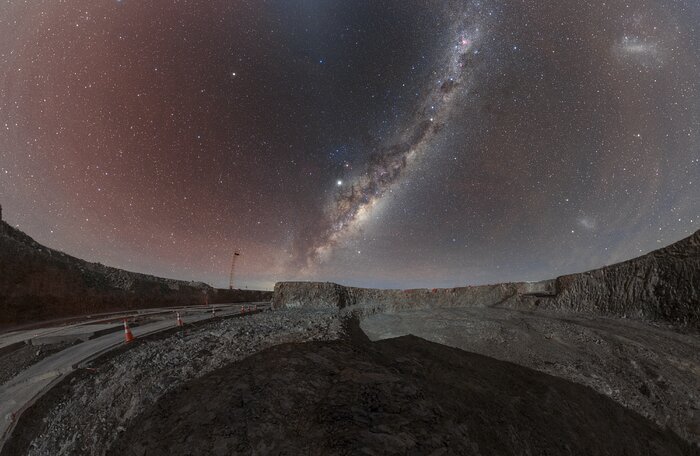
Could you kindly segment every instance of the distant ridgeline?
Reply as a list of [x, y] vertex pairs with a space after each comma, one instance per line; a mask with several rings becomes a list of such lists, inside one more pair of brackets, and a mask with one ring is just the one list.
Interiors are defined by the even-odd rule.
[[497, 307], [532, 311], [571, 312], [632, 318], [665, 322], [678, 326], [700, 328], [700, 230], [692, 235], [674, 244], [628, 261], [581, 273], [567, 275], [540, 282], [530, 283], [525, 282], [437, 289], [388, 290], [348, 287], [332, 283], [294, 282], [281, 282], [275, 285], [273, 307], [311, 307], [344, 308], [363, 314], [415, 308], [446, 307]]
[[26, 322], [120, 309], [132, 309], [149, 307], [202, 304], [206, 303], [260, 301], [269, 300], [272, 292], [250, 290], [219, 290], [201, 282], [191, 282], [168, 279], [123, 270], [85, 261], [43, 246], [21, 231], [0, 220], [0, 324]]

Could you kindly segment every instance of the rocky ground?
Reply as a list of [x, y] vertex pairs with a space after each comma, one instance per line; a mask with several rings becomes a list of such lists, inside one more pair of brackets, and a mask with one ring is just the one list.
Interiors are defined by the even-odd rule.
[[276, 346], [208, 374], [184, 386], [172, 389], [121, 432], [108, 455], [172, 455], [287, 454], [328, 455], [332, 454], [403, 455], [688, 455], [699, 453], [672, 432], [664, 430], [592, 389], [526, 368], [407, 336], [373, 343], [319, 342]]
[[[102, 455], [136, 417], [165, 394], [188, 382], [227, 364], [244, 358], [271, 346], [283, 343], [337, 339], [343, 330], [335, 312], [300, 310], [262, 313], [243, 318], [224, 319], [198, 327], [187, 327], [178, 333], [139, 342], [134, 346], [105, 358], [75, 375], [40, 400], [21, 420], [12, 438], [3, 449], [3, 455], [27, 454], [32, 455]], [[214, 390], [211, 401], [218, 401]]]
[[506, 309], [474, 308], [436, 308], [410, 310], [370, 316], [361, 321], [362, 329], [374, 340], [413, 334], [435, 342], [511, 362], [587, 386], [665, 427], [669, 427], [688, 441], [700, 443], [700, 335], [689, 328], [682, 332], [667, 325], [651, 325], [640, 321], [570, 314], [514, 311]]
[[48, 344], [40, 346], [34, 346], [26, 344], [19, 348], [4, 355], [0, 356], [0, 386], [6, 383], [13, 377], [30, 366], [55, 353], [69, 346], [69, 344]]
[[[193, 325], [136, 341], [68, 377], [25, 413], [2, 455], [207, 454], [498, 454], [699, 454], [696, 447], [700, 383], [700, 339], [696, 333], [619, 319], [492, 309], [425, 309], [350, 318], [351, 312], [323, 309], [296, 308]], [[429, 337], [443, 346], [414, 337], [380, 340], [410, 333]]]

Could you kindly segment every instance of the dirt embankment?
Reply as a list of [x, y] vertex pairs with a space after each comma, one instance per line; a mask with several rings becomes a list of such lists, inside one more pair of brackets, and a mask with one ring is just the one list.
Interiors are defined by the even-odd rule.
[[19, 373], [36, 363], [49, 356], [62, 350], [71, 344], [65, 343], [57, 343], [38, 346], [33, 346], [29, 344], [23, 344], [20, 348], [0, 354], [0, 385], [4, 385], [11, 379]]
[[445, 289], [420, 289], [398, 290], [369, 289], [343, 286], [333, 283], [305, 282], [281, 282], [276, 284], [274, 292], [273, 305], [276, 308], [312, 307], [317, 308], [349, 308], [364, 313], [401, 310], [424, 307], [487, 307], [506, 304], [510, 300], [517, 299], [518, 295], [532, 288], [531, 284], [521, 283], [507, 283], [494, 285], [474, 286]]
[[657, 250], [638, 258], [587, 272], [562, 276], [556, 279], [556, 296], [539, 300], [539, 304], [546, 309], [562, 309], [594, 314], [641, 317], [646, 319], [663, 321], [682, 326], [700, 327], [700, 230], [691, 236], [667, 247]]
[[309, 307], [350, 308], [364, 314], [420, 308], [441, 307], [498, 307], [528, 310], [545, 309], [549, 311], [558, 311], [640, 318], [645, 320], [666, 322], [674, 325], [700, 329], [700, 230], [691, 236], [672, 245], [632, 260], [587, 272], [558, 277], [552, 280], [533, 283], [511, 283], [443, 289], [387, 290], [347, 287], [333, 283], [285, 282], [276, 284], [273, 300], [274, 307]]
[[[118, 437], [146, 408], [168, 392], [190, 381], [227, 364], [244, 358], [271, 346], [291, 342], [338, 339], [343, 329], [336, 313], [304, 309], [281, 312], [265, 312], [248, 316], [209, 321], [201, 325], [187, 325], [179, 332], [140, 339], [121, 350], [98, 359], [87, 369], [77, 371], [44, 396], [22, 416], [11, 438], [2, 450], [2, 455], [33, 455], [37, 456], [102, 455]], [[187, 393], [181, 392], [184, 400], [188, 400]]]
[[470, 308], [462, 307], [407, 310], [369, 316], [362, 320], [361, 327], [372, 341], [411, 334], [438, 343], [501, 360], [510, 362], [589, 387], [662, 426], [670, 428], [685, 440], [700, 444], [700, 333], [688, 331], [684, 334], [667, 325], [653, 325], [635, 320], [583, 315], [568, 315], [493, 308]]
[[0, 313], [0, 324], [14, 324], [121, 309], [131, 309], [149, 307], [204, 304], [207, 300], [211, 303], [255, 301], [269, 300], [272, 293], [252, 290], [218, 290], [200, 282], [188, 282], [162, 278], [113, 268], [96, 263], [90, 263], [41, 245], [22, 232], [0, 221]]
[[169, 393], [147, 409], [119, 437], [108, 453], [116, 455], [263, 454], [352, 454], [517, 455], [542, 454], [595, 455], [684, 455], [699, 454], [688, 443], [588, 388], [526, 368], [407, 336], [375, 343], [319, 342], [276, 346], [211, 373]]

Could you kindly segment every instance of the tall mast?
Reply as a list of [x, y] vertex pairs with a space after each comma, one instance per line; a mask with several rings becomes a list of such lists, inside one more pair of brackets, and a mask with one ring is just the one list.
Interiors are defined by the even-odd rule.
[[230, 273], [229, 288], [230, 290], [234, 289], [234, 271], [236, 259], [240, 255], [239, 251], [235, 250], [232, 256], [232, 257]]

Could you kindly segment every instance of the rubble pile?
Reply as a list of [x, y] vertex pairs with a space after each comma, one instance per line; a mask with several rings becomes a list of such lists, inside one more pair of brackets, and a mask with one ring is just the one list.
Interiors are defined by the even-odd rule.
[[279, 345], [210, 373], [168, 394], [147, 410], [123, 432], [107, 454], [117, 456], [175, 456], [251, 454], [258, 455], [573, 455], [694, 455], [692, 447], [670, 431], [657, 426], [586, 387], [515, 365], [408, 336], [371, 343], [337, 341]]
[[370, 316], [361, 321], [361, 328], [371, 340], [380, 340], [411, 334], [435, 342], [492, 358], [513, 363], [586, 386], [664, 427], [670, 428], [684, 439], [700, 444], [700, 340], [695, 332], [680, 333], [670, 326], [652, 325], [630, 319], [525, 312], [507, 309], [469, 308], [452, 309], [436, 308], [411, 310]]
[[71, 395], [61, 398], [44, 419], [44, 427], [31, 442], [27, 454], [34, 455], [104, 454], [112, 443], [137, 415], [165, 394], [177, 387], [234, 361], [240, 360], [263, 349], [282, 343], [338, 339], [343, 330], [337, 312], [320, 310], [298, 309], [257, 314], [243, 318], [224, 319], [201, 327], [191, 328], [159, 340], [147, 341], [91, 367], [95, 369], [92, 376], [77, 376], [72, 379]]
[[45, 344], [40, 346], [36, 346], [26, 343], [19, 348], [4, 354], [0, 355], [0, 385], [4, 385], [19, 373], [49, 356], [60, 351], [70, 345], [66, 343]]
[[317, 308], [338, 308], [351, 310], [359, 314], [368, 315], [380, 312], [404, 310], [418, 308], [447, 307], [489, 307], [499, 305], [507, 305], [510, 301], [517, 300], [520, 295], [538, 286], [546, 291], [549, 282], [535, 283], [507, 283], [492, 285], [472, 286], [442, 289], [419, 289], [397, 290], [373, 289], [342, 286], [334, 283], [310, 282], [281, 282], [276, 284], [273, 297], [273, 307], [278, 308], [312, 307]]

